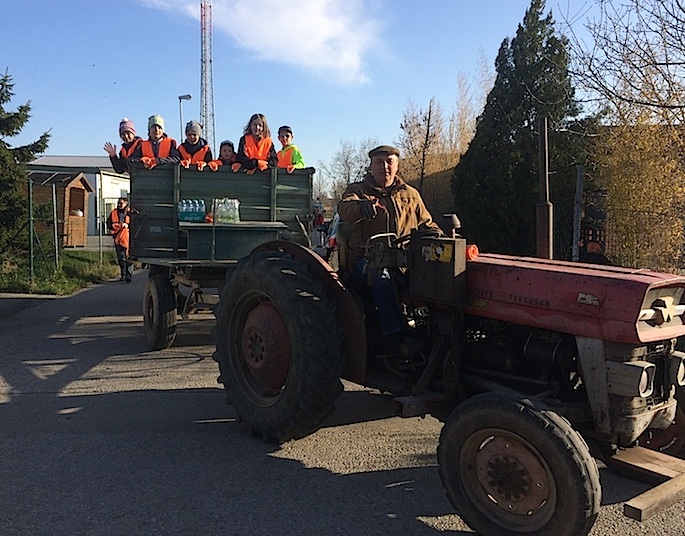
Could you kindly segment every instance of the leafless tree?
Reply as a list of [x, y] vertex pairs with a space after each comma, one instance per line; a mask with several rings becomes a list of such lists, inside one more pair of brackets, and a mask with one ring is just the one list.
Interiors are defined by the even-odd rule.
[[685, 116], [685, 3], [681, 0], [596, 0], [596, 11], [588, 10], [591, 14], [585, 26], [593, 42], [587, 43], [573, 30], [574, 16], [568, 16], [566, 21], [571, 31], [570, 46], [575, 65], [573, 71], [586, 91], [597, 94], [603, 101], [613, 104], [616, 108], [620, 103], [649, 108], [657, 122], [681, 122]]
[[407, 178], [413, 179], [418, 178], [420, 191], [423, 191], [423, 182], [426, 174], [435, 171], [433, 163], [433, 156], [438, 150], [440, 145], [444, 146], [445, 130], [445, 122], [440, 104], [432, 97], [425, 112], [410, 100], [407, 106], [400, 126], [401, 132], [399, 143], [403, 158], [402, 163], [403, 175]]
[[463, 74], [459, 74], [457, 78], [457, 96], [454, 107], [448, 121], [447, 134], [444, 138], [442, 149], [439, 153], [439, 171], [456, 166], [460, 158], [466, 151], [474, 135], [478, 114], [482, 111], [487, 95], [492, 88], [494, 81], [494, 73], [487, 64], [483, 55], [480, 60], [480, 71], [475, 83]]
[[419, 190], [423, 192], [425, 177], [455, 167], [466, 150], [473, 137], [478, 114], [482, 109], [487, 94], [492, 86], [492, 75], [488, 73], [485, 61], [482, 60], [478, 83], [475, 92], [473, 83], [461, 72], [457, 78], [457, 96], [454, 107], [446, 118], [441, 104], [432, 97], [428, 104], [428, 108], [424, 110], [410, 100], [406, 106], [400, 126], [401, 132], [398, 144], [402, 153], [402, 178], [417, 183]]
[[369, 158], [368, 153], [374, 146], [378, 145], [377, 139], [368, 138], [357, 143], [340, 140], [340, 146], [329, 163], [318, 161], [318, 169], [329, 188], [330, 196], [336, 204], [342, 197], [344, 191], [350, 183], [362, 180], [368, 171]]
[[[400, 173], [403, 178], [412, 182], [428, 175], [454, 168], [467, 148], [473, 136], [477, 117], [493, 84], [494, 75], [481, 52], [479, 73], [474, 83], [461, 72], [457, 77], [457, 98], [453, 109], [446, 119], [440, 103], [431, 98], [426, 112], [410, 101], [404, 113], [401, 139], [397, 143], [402, 155]], [[374, 137], [357, 142], [340, 140], [340, 147], [329, 162], [317, 161], [317, 176], [314, 186], [315, 192], [321, 193], [325, 192], [337, 202], [349, 183], [362, 180], [368, 171], [368, 151], [380, 143]], [[444, 195], [451, 196], [450, 187], [447, 183]]]
[[313, 197], [323, 199], [327, 194], [327, 187], [324, 175], [321, 171], [317, 170], [318, 172], [314, 174], [313, 183]]
[[[569, 28], [571, 53], [574, 64], [572, 71], [580, 87], [604, 109], [606, 128], [596, 141], [591, 158], [606, 191], [606, 229], [611, 238], [607, 243], [609, 253], [621, 264], [667, 270], [679, 268], [683, 236], [683, 208], [685, 204], [685, 167], [681, 159], [685, 149], [682, 127], [685, 116], [685, 3], [681, 0], [595, 0], [594, 8], [588, 5], [581, 12], [564, 17]], [[588, 22], [583, 23], [592, 42], [588, 43], [573, 28], [577, 21], [589, 14]]]

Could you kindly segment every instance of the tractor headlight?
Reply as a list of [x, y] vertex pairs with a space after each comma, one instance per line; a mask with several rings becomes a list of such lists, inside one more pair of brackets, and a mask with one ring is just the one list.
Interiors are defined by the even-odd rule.
[[676, 350], [671, 356], [669, 370], [671, 383], [679, 387], [685, 386], [685, 353]]
[[639, 397], [643, 398], [652, 395], [656, 368], [654, 364], [643, 361], [619, 362], [608, 361], [606, 364], [608, 390], [610, 394], [632, 397]]

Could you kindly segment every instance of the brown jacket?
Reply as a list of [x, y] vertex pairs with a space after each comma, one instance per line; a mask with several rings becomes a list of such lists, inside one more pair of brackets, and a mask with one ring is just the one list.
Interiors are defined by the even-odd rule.
[[[341, 221], [351, 222], [352, 226], [351, 234], [348, 240], [349, 260], [352, 265], [364, 256], [364, 247], [368, 238], [375, 234], [387, 232], [395, 233], [400, 237], [410, 234], [411, 230], [419, 228], [432, 229], [442, 233], [438, 225], [434, 222], [421, 197], [417, 190], [403, 181], [400, 177], [396, 177], [395, 182], [388, 188], [381, 188], [377, 186], [371, 175], [367, 175], [362, 182], [353, 183], [348, 186], [338, 207]], [[385, 210], [378, 208], [378, 215], [373, 220], [363, 220], [360, 210], [361, 203], [366, 200], [377, 201]]]

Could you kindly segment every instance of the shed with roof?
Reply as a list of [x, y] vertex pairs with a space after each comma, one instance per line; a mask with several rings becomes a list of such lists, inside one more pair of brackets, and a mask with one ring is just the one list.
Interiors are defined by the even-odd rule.
[[62, 237], [62, 245], [69, 247], [87, 246], [88, 236], [99, 237], [107, 234], [106, 225], [106, 217], [114, 206], [115, 200], [120, 197], [127, 197], [130, 190], [130, 179], [128, 174], [120, 174], [115, 172], [108, 157], [88, 156], [45, 156], [38, 158], [26, 166], [33, 191], [33, 201], [35, 206], [40, 207], [54, 204], [52, 220], [56, 221], [57, 234]]

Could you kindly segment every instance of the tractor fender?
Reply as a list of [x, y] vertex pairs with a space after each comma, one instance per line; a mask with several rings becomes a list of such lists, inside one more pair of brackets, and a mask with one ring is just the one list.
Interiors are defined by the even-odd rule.
[[322, 258], [311, 250], [295, 242], [280, 240], [263, 243], [254, 249], [253, 253], [264, 251], [276, 251], [289, 254], [298, 262], [307, 265], [311, 274], [321, 281], [323, 290], [329, 298], [337, 305], [335, 315], [337, 323], [344, 331], [344, 338], [341, 344], [341, 348], [346, 360], [346, 367], [343, 373], [344, 378], [363, 385], [366, 375], [366, 366], [367, 344], [363, 310], [357, 300], [340, 278], [338, 273]]

